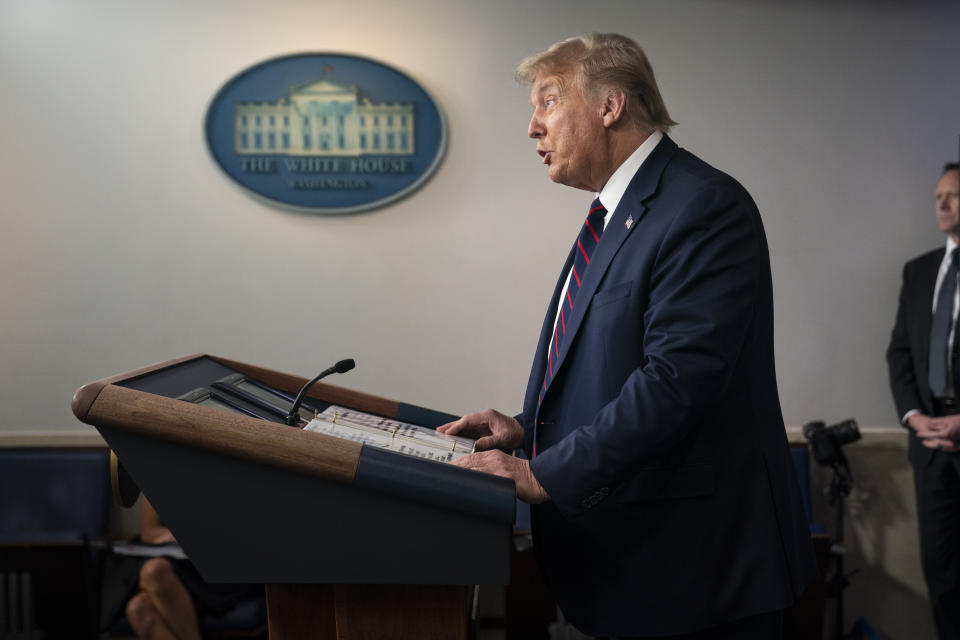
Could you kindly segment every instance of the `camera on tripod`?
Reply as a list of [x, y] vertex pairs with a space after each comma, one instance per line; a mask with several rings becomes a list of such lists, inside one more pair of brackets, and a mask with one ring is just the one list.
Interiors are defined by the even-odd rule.
[[860, 439], [861, 435], [855, 420], [851, 418], [827, 427], [823, 421], [817, 421], [809, 422], [803, 426], [802, 431], [804, 436], [809, 442], [814, 459], [822, 466], [831, 467], [838, 463], [846, 463], [841, 449], [845, 445]]
[[850, 574], [844, 573], [844, 558], [846, 551], [844, 544], [843, 499], [849, 495], [853, 486], [853, 475], [843, 450], [844, 446], [862, 438], [855, 419], [848, 419], [828, 427], [823, 421], [810, 421], [802, 427], [802, 432], [809, 444], [814, 459], [824, 467], [830, 468], [832, 472], [829, 488], [827, 492], [829, 504], [835, 508], [835, 533], [831, 550], [834, 561], [833, 575], [827, 581], [827, 597], [835, 599], [834, 632], [833, 638], [837, 640], [858, 637], [854, 632], [844, 634], [844, 615], [843, 592], [849, 585], [849, 579], [856, 571]]

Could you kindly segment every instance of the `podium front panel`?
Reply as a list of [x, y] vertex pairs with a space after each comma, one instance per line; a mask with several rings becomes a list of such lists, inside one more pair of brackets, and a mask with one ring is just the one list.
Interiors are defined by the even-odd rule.
[[[360, 456], [340, 468], [355, 468], [354, 476], [315, 474], [310, 460], [339, 456], [342, 441], [251, 418], [237, 416], [235, 433], [225, 412], [165, 399], [142, 404], [176, 416], [158, 416], [156, 429], [135, 423], [154, 418], [143, 407], [129, 412], [100, 409], [96, 401], [109, 396], [116, 403], [137, 402], [143, 393], [173, 398], [237, 371], [291, 393], [307, 380], [201, 354], [96, 383], [96, 389], [79, 391], [73, 407], [79, 417], [94, 424], [179, 541], [204, 578], [211, 582], [350, 584], [506, 584], [509, 580], [509, 558], [515, 499], [512, 481], [444, 464], [354, 447]], [[403, 412], [441, 422], [447, 415], [323, 384], [311, 396], [315, 401], [334, 403], [392, 418]], [[206, 438], [209, 422], [217, 422], [217, 439]], [[124, 388], [123, 393], [106, 393], [113, 384]], [[295, 463], [286, 463], [286, 449]]]

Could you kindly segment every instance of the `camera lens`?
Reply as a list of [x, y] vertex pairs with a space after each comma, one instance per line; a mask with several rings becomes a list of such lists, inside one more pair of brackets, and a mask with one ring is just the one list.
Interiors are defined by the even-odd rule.
[[855, 419], [849, 419], [827, 428], [834, 438], [839, 446], [843, 446], [847, 444], [861, 439], [861, 435], [858, 429]]

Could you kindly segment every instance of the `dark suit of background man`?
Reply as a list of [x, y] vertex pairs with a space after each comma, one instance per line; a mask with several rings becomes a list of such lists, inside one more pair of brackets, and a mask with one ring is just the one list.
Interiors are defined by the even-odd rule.
[[[485, 448], [525, 447], [530, 462], [494, 449], [461, 459], [464, 466], [515, 478], [519, 497], [531, 503], [535, 545], [546, 580], [568, 620], [587, 634], [614, 637], [780, 638], [782, 613], [816, 576], [809, 533], [788, 448], [775, 382], [771, 278], [767, 244], [756, 205], [740, 184], [679, 147], [664, 134], [671, 124], [646, 57], [634, 41], [618, 35], [595, 34], [562, 42], [522, 62], [517, 77], [532, 84], [529, 133], [552, 181], [599, 194], [608, 216], [585, 272], [571, 273], [581, 248], [575, 243], [562, 270], [545, 318], [521, 414], [515, 419], [488, 409], [445, 426], [444, 431], [487, 435], [479, 444]], [[576, 300], [571, 305], [566, 282], [577, 280]], [[553, 340], [555, 323], [563, 333], [558, 349]], [[571, 222], [553, 211], [557, 225]]]
[[[935, 620], [941, 639], [960, 639], [960, 453], [956, 441], [960, 435], [960, 367], [957, 360], [960, 337], [956, 333], [958, 315], [956, 269], [950, 267], [960, 232], [960, 204], [958, 200], [958, 164], [952, 163], [945, 167], [936, 189], [936, 215], [940, 228], [946, 235], [946, 247], [922, 255], [905, 264], [896, 320], [887, 354], [891, 387], [899, 417], [909, 430], [908, 455], [914, 470], [922, 562]], [[937, 331], [937, 317], [942, 314], [942, 331]]]

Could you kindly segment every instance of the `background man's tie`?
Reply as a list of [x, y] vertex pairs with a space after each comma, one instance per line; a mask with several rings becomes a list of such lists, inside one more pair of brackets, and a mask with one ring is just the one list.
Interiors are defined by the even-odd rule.
[[[578, 237], [574, 261], [565, 296], [559, 302], [559, 310], [549, 350], [546, 370], [538, 401], [538, 409], [548, 385], [554, 376], [555, 364], [559, 358], [559, 352], [566, 332], [566, 320], [571, 314], [576, 297], [581, 287], [581, 282], [589, 266], [591, 257], [603, 232], [603, 221], [607, 211], [598, 198], [593, 201], [583, 226]], [[534, 455], [536, 455], [536, 441], [534, 437]]]
[[951, 356], [948, 352], [948, 341], [950, 330], [953, 320], [953, 306], [954, 296], [957, 284], [958, 264], [958, 249], [954, 248], [951, 253], [949, 266], [941, 285], [937, 298], [937, 302], [932, 321], [931, 330], [928, 376], [930, 389], [936, 397], [943, 397], [948, 395], [947, 381], [947, 359]]

